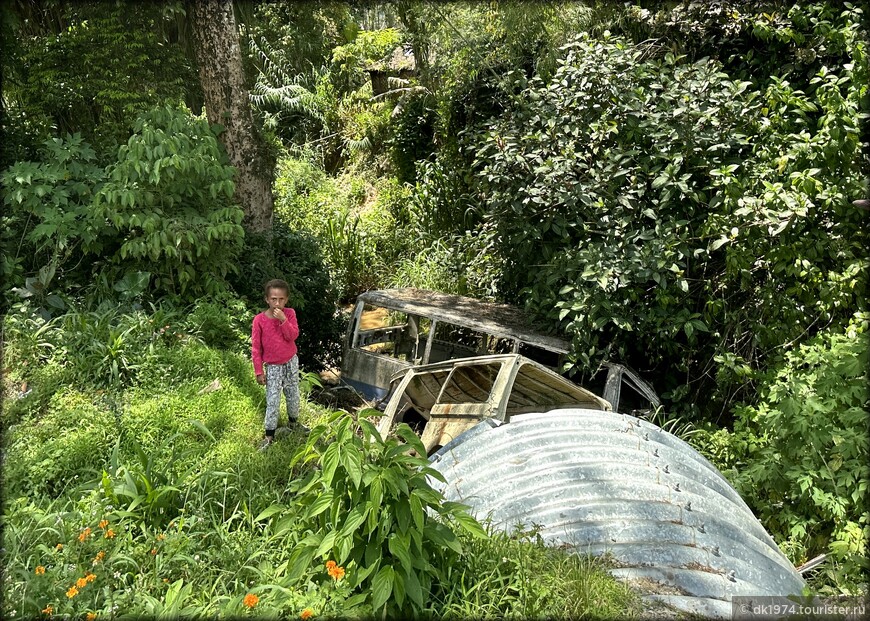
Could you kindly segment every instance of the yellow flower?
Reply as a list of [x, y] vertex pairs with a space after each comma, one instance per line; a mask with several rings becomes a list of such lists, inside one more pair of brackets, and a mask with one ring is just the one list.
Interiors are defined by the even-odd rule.
[[59, 551], [63, 549], [64, 545], [62, 543], [58, 543], [55, 547], [55, 549]]
[[157, 535], [157, 539], [158, 541], [162, 541], [166, 538], [165, 534], [161, 533]]
[[115, 537], [115, 533], [112, 529], [108, 529], [105, 534], [105, 538], [107, 538], [111, 539]]
[[247, 593], [243, 600], [243, 604], [250, 609], [254, 607], [258, 604], [259, 600], [258, 596], [251, 593]]
[[86, 581], [88, 582], [92, 582], [96, 579], [96, 575], [92, 573], [88, 573], [85, 577]]
[[304, 608], [300, 614], [300, 618], [304, 620], [306, 620], [310, 618], [314, 615], [313, 610], [310, 608]]
[[107, 520], [104, 519], [99, 522], [99, 527], [104, 530], [109, 523], [108, 520]]
[[94, 621], [97, 617], [96, 613], [92, 612], [88, 612], [86, 616], [86, 621]]
[[74, 598], [78, 593], [78, 589], [74, 586], [71, 586], [66, 593], [66, 596], [70, 599]]
[[87, 527], [78, 537], [79, 541], [83, 542], [90, 536], [91, 532], [91, 528]]
[[77, 586], [79, 590], [83, 588], [87, 585], [87, 579], [83, 577], [76, 580], [76, 588]]
[[96, 556], [93, 560], [92, 564], [95, 565], [102, 561], [103, 560], [105, 556], [105, 552], [101, 550], [101, 551], [98, 552]]
[[41, 565], [37, 565], [35, 569], [35, 574], [38, 575], [43, 575], [45, 572], [45, 567]]
[[46, 608], [41, 611], [43, 613], [49, 616], [51, 616], [53, 612], [53, 608], [51, 605], [47, 605]]

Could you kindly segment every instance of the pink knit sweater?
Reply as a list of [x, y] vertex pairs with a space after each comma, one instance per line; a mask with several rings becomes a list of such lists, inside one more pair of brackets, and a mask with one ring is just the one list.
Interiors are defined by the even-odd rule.
[[255, 374], [259, 375], [263, 374], [263, 364], [284, 364], [291, 360], [293, 356], [297, 354], [295, 340], [300, 335], [295, 311], [291, 308], [284, 308], [283, 311], [287, 319], [282, 323], [278, 320], [267, 317], [264, 312], [256, 315], [252, 325], [252, 357]]

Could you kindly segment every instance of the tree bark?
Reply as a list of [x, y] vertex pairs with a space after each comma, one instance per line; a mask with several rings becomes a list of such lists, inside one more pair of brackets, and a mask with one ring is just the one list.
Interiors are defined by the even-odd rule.
[[272, 180], [273, 170], [253, 118], [248, 91], [245, 86], [239, 36], [231, 0], [188, 0], [187, 4], [192, 23], [194, 47], [205, 104], [207, 118], [211, 124], [218, 124], [226, 128], [219, 137], [237, 171], [235, 196], [245, 213], [244, 225], [249, 230], [260, 233], [268, 233], [271, 229], [273, 209]]

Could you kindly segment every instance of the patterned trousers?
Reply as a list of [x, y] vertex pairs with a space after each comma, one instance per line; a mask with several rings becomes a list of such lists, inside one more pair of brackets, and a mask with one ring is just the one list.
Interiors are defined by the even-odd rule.
[[300, 398], [299, 393], [299, 376], [298, 357], [294, 356], [289, 362], [281, 365], [265, 364], [264, 368], [266, 381], [266, 401], [265, 430], [275, 430], [278, 422], [281, 394], [283, 392], [286, 402], [288, 418], [291, 423], [297, 422], [298, 418]]

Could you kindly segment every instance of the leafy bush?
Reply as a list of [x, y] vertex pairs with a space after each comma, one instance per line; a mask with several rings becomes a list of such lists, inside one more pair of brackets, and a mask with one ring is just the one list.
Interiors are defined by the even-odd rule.
[[830, 583], [854, 591], [870, 566], [866, 549], [870, 537], [870, 518], [866, 503], [870, 473], [870, 440], [867, 435], [870, 416], [867, 370], [870, 366], [870, 337], [866, 315], [859, 314], [845, 333], [827, 331], [785, 355], [784, 362], [764, 390], [761, 402], [756, 406], [742, 406], [736, 412], [735, 433], [759, 437], [759, 444], [751, 447], [736, 477], [736, 485], [771, 533], [799, 564], [821, 553], [829, 553], [831, 557], [826, 569]]
[[202, 293], [215, 294], [226, 290], [226, 276], [234, 271], [243, 236], [242, 210], [232, 203], [234, 169], [229, 166], [208, 123], [181, 110], [160, 107], [142, 115], [135, 123], [133, 137], [119, 149], [117, 160], [104, 171], [93, 164], [94, 151], [76, 135], [45, 142], [44, 162], [19, 162], [3, 173], [2, 179], [6, 190], [5, 202], [13, 208], [7, 223], [20, 233], [19, 249], [1, 267], [6, 275], [21, 278], [22, 272], [34, 271], [46, 265], [63, 272], [66, 290], [98, 285], [102, 279], [113, 283], [132, 278], [144, 278], [154, 297], [169, 295], [189, 300]]
[[711, 416], [731, 400], [749, 397], [753, 384], [720, 373], [721, 384], [712, 383], [717, 364], [745, 364], [751, 369], [764, 368], [775, 349], [831, 322], [842, 326], [856, 305], [868, 268], [859, 249], [864, 234], [847, 199], [864, 191], [858, 154], [862, 86], [856, 81], [868, 62], [859, 45], [854, 47], [855, 65], [837, 74], [821, 71], [813, 85], [819, 105], [775, 79], [765, 93], [750, 90], [750, 83], [731, 80], [718, 63], [705, 59], [692, 64], [670, 54], [649, 60], [646, 49], [611, 38], [581, 37], [564, 48], [564, 56], [551, 80], [532, 79], [507, 115], [490, 123], [477, 152], [475, 174], [495, 249], [500, 249], [504, 269], [498, 278], [500, 297], [525, 301], [534, 312], [562, 325], [573, 336], [574, 362], [583, 368], [606, 356], [661, 374], [651, 379], [672, 405], [694, 416]]
[[[454, 529], [461, 529], [479, 536], [486, 536], [479, 524], [464, 512], [461, 505], [444, 501], [427, 483], [427, 476], [440, 477], [423, 458], [410, 455], [411, 448], [419, 455], [426, 454], [422, 442], [407, 425], [400, 426], [396, 432], [407, 444], [394, 439], [382, 440], [372, 423], [362, 417], [357, 421], [342, 412], [330, 419], [334, 435], [323, 449], [316, 442], [329, 430], [325, 425], [313, 429], [306, 444], [294, 457], [292, 464], [314, 461], [318, 466], [302, 478], [291, 481], [290, 490], [295, 495], [293, 519], [301, 521], [300, 531], [307, 533], [291, 555], [288, 580], [292, 582], [310, 574], [312, 563], [326, 560], [332, 578], [338, 582], [346, 576], [348, 589], [359, 593], [343, 601], [344, 610], [324, 612], [345, 612], [363, 604], [378, 614], [394, 615], [421, 614], [426, 608], [430, 592], [462, 549]], [[271, 510], [273, 525], [284, 523], [284, 508], [277, 506]]]
[[108, 220], [115, 229], [119, 244], [113, 250], [111, 263], [120, 267], [121, 274], [132, 269], [153, 274], [152, 286], [159, 291], [176, 295], [215, 294], [225, 290], [227, 275], [234, 271], [244, 232], [241, 226], [243, 212], [233, 201], [235, 172], [220, 147], [214, 132], [205, 119], [198, 119], [181, 110], [157, 108], [141, 116], [134, 125], [134, 135], [119, 150], [118, 161], [108, 168], [109, 180], [96, 197], [94, 218]]
[[50, 126], [60, 135], [79, 132], [91, 144], [96, 146], [103, 163], [128, 138], [130, 122], [142, 111], [167, 101], [175, 103], [182, 101], [188, 92], [196, 93], [198, 89], [195, 68], [185, 55], [180, 45], [170, 43], [163, 28], [175, 19], [174, 11], [152, 5], [120, 6], [96, 5], [60, 5], [23, 16], [12, 9], [9, 21], [13, 26], [12, 32], [5, 33], [4, 39], [11, 52], [3, 56], [4, 91], [9, 109], [23, 109], [36, 125]]
[[[17, 162], [0, 175], [4, 188], [4, 202], [8, 207], [3, 217], [4, 231], [3, 235], [4, 251], [1, 266], [4, 283], [4, 302], [7, 307], [13, 300], [10, 291], [14, 285], [23, 286], [25, 273], [34, 273], [41, 268], [48, 268], [53, 276], [58, 268], [66, 269], [84, 254], [101, 252], [110, 233], [106, 223], [92, 217], [92, 205], [94, 197], [106, 180], [106, 172], [95, 163], [96, 155], [93, 149], [77, 134], [47, 140], [43, 143], [39, 162]], [[51, 279], [44, 279], [43, 286], [47, 287]]]
[[[195, 335], [203, 344], [218, 349], [249, 354], [251, 322], [250, 313], [243, 299], [230, 294], [223, 294], [213, 297], [203, 298], [194, 303], [185, 314], [181, 322], [185, 327], [185, 331]], [[168, 323], [164, 328], [169, 329]]]

